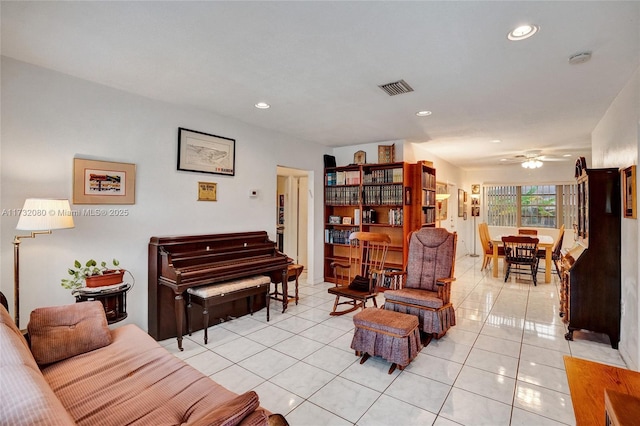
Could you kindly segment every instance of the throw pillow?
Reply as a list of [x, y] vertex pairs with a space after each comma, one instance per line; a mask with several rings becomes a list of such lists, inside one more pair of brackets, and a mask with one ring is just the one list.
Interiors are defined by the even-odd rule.
[[370, 291], [369, 290], [369, 279], [361, 276], [360, 275], [356, 275], [355, 277], [349, 285], [348, 288], [354, 290], [366, 292]]
[[38, 308], [31, 312], [29, 323], [27, 327], [31, 342], [31, 350], [36, 362], [40, 365], [49, 364], [109, 345], [112, 341], [112, 336], [107, 323], [103, 305], [97, 301], [91, 301], [62, 306]]
[[249, 391], [236, 397], [229, 401], [225, 402], [194, 422], [189, 422], [188, 425], [193, 426], [235, 426], [241, 423], [244, 418], [255, 410], [259, 405], [259, 396], [253, 391]]

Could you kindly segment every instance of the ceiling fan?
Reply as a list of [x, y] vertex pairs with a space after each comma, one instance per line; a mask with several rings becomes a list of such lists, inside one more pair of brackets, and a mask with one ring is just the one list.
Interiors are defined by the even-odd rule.
[[525, 152], [522, 154], [518, 154], [509, 158], [503, 158], [500, 160], [502, 164], [509, 164], [520, 163], [523, 168], [535, 169], [543, 166], [544, 162], [563, 161], [567, 161], [567, 158], [559, 157], [549, 154], [543, 154], [541, 150], [530, 150]]

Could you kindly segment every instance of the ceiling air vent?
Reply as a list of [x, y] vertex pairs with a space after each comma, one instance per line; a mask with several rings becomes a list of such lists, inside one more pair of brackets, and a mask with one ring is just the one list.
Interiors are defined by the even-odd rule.
[[390, 96], [394, 96], [415, 91], [403, 80], [398, 80], [400, 81], [393, 82], [378, 86]]

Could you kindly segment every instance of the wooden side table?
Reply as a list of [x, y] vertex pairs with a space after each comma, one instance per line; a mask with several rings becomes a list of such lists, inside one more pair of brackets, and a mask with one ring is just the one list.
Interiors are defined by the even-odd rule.
[[640, 372], [616, 367], [564, 355], [564, 361], [577, 425], [581, 426], [605, 424], [605, 391], [612, 391], [636, 397], [640, 396]]
[[295, 291], [294, 295], [288, 294], [288, 286], [283, 289], [281, 294], [278, 290], [278, 286], [279, 282], [273, 281], [275, 288], [274, 292], [270, 293], [269, 296], [270, 298], [275, 300], [282, 301], [283, 305], [282, 313], [285, 313], [288, 302], [291, 299], [295, 300], [295, 304], [297, 305], [299, 300], [298, 287], [298, 279], [302, 272], [303, 272], [304, 266], [299, 264], [289, 264], [287, 270], [287, 283], [295, 280]]
[[133, 285], [127, 283], [126, 284], [113, 288], [101, 289], [97, 288], [90, 290], [84, 288], [77, 290], [74, 294], [76, 299], [76, 303], [88, 301], [99, 301], [103, 304], [108, 324], [112, 324], [123, 320], [128, 317], [127, 310], [126, 295]]

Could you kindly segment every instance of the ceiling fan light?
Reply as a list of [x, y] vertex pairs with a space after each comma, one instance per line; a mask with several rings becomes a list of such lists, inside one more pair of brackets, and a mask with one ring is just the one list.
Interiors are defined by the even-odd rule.
[[524, 168], [533, 169], [542, 167], [543, 163], [542, 161], [535, 159], [529, 159], [520, 165]]

